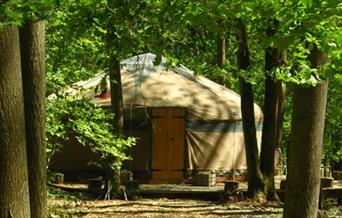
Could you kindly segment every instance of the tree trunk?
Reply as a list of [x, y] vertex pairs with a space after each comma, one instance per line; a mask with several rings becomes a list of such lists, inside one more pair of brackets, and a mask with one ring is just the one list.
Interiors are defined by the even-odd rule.
[[[263, 179], [262, 174], [260, 168], [258, 149], [256, 135], [255, 121], [254, 112], [254, 104], [253, 91], [251, 83], [246, 82], [241, 76], [240, 79], [241, 101], [241, 107], [243, 123], [243, 127], [245, 144], [247, 164], [248, 176], [248, 194], [250, 198], [256, 198], [258, 194], [263, 191]], [[239, 20], [239, 34], [238, 43], [237, 60], [239, 69], [247, 69], [250, 64], [248, 45], [245, 25]]]
[[277, 89], [278, 87], [277, 95], [278, 93], [277, 100], [278, 104], [277, 115], [278, 115], [277, 122], [277, 132], [276, 143], [276, 147], [279, 148], [281, 147], [282, 138], [283, 134], [283, 126], [284, 114], [285, 96], [285, 87], [282, 83], [281, 81], [277, 81]]
[[[281, 130], [282, 122], [280, 122], [281, 118], [278, 112], [280, 110], [279, 105], [281, 99], [279, 99], [280, 95], [279, 92], [282, 92], [282, 85], [281, 81], [276, 81], [276, 78], [272, 75], [270, 73], [273, 69], [280, 66], [285, 60], [285, 53], [276, 48], [267, 48], [265, 54], [265, 74], [264, 111], [264, 116], [262, 138], [260, 160], [261, 158], [261, 171], [262, 171], [265, 184], [265, 193], [268, 200], [276, 200], [278, 199], [277, 195], [275, 191], [274, 178], [274, 159], [275, 149], [277, 145], [280, 135], [278, 135], [278, 129]], [[274, 31], [270, 29], [266, 32], [269, 37], [273, 35]]]
[[123, 133], [123, 100], [122, 87], [121, 78], [120, 61], [116, 58], [111, 58], [111, 64], [110, 62], [109, 72], [111, 91], [111, 102], [112, 110], [114, 113], [113, 126], [114, 130], [114, 134], [121, 136]]
[[[294, 97], [291, 134], [291, 142], [288, 151], [288, 170], [285, 195], [284, 218], [290, 218], [294, 217], [309, 218], [317, 217], [318, 204], [320, 184], [320, 172], [322, 148], [324, 125], [324, 121], [326, 105], [328, 83], [326, 81], [313, 87], [306, 87], [296, 86]], [[312, 52], [311, 59], [312, 66], [315, 68], [319, 65], [325, 62], [325, 56], [315, 48]]]
[[[225, 62], [226, 57], [225, 56], [225, 38], [221, 36], [218, 36], [217, 39], [217, 65], [222, 68]], [[226, 76], [223, 74], [219, 74], [218, 77], [217, 82], [222, 85], [224, 86], [228, 85], [226, 83]]]
[[46, 178], [46, 150], [45, 127], [45, 21], [41, 21], [35, 22], [27, 21], [20, 30], [20, 37], [21, 59], [24, 99], [26, 134], [26, 141], [29, 176], [29, 182], [31, 217], [39, 218], [43, 218], [47, 217], [47, 201]]
[[[110, 77], [111, 93], [111, 102], [112, 111], [114, 112], [113, 125], [114, 130], [114, 134], [118, 136], [122, 136], [123, 132], [123, 100], [122, 87], [121, 78], [120, 61], [116, 58], [111, 58], [112, 62], [109, 69], [110, 73], [109, 72]], [[113, 189], [112, 191], [117, 194], [121, 193], [120, 192], [120, 169], [115, 169], [115, 171], [110, 173], [112, 175], [111, 184]]]
[[261, 164], [260, 167], [263, 174], [265, 185], [265, 193], [268, 200], [273, 200], [277, 199], [274, 183], [274, 157], [276, 141], [277, 133], [277, 111], [278, 113], [277, 91], [278, 91], [276, 82], [274, 80], [271, 76], [266, 76], [265, 83], [265, 88], [264, 111], [264, 117], [262, 135], [262, 139], [260, 159]]
[[259, 193], [263, 192], [264, 188], [263, 176], [260, 167], [259, 156], [256, 136], [256, 132], [254, 115], [253, 94], [252, 85], [240, 78], [241, 102], [241, 107], [243, 123], [243, 127], [245, 144], [247, 165], [248, 175], [248, 194], [249, 198], [256, 198]]
[[20, 59], [19, 36], [17, 27], [11, 26], [4, 26], [0, 32], [0, 218], [30, 218], [29, 192], [27, 166], [25, 131], [24, 102], [23, 98], [22, 81], [20, 65]]
[[[122, 84], [121, 79], [120, 60], [118, 56], [117, 57], [118, 52], [117, 50], [119, 47], [116, 41], [116, 33], [114, 23], [116, 22], [112, 16], [107, 25], [107, 32], [106, 41], [108, 52], [108, 62], [110, 83], [111, 95], [111, 107], [114, 114], [113, 121], [112, 125], [114, 130], [113, 134], [121, 137], [123, 134], [123, 114], [124, 116], [123, 107], [123, 103]], [[115, 169], [111, 168], [107, 168], [108, 174], [107, 183], [106, 187], [108, 188], [107, 193], [107, 196], [111, 194], [118, 195], [120, 192], [120, 169], [119, 167]], [[122, 3], [113, 1], [108, 3], [108, 8], [115, 8]], [[109, 191], [112, 193], [108, 193]]]
[[217, 62], [218, 66], [222, 67], [225, 61], [225, 54], [226, 56], [225, 51], [225, 38], [221, 36], [218, 36], [217, 41]]

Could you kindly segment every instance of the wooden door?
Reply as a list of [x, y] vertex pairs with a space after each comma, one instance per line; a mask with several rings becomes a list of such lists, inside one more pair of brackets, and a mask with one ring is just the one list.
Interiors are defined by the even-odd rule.
[[153, 124], [152, 143], [152, 181], [150, 182], [157, 183], [176, 183], [181, 181], [183, 177], [184, 159], [184, 120], [185, 110], [182, 108], [159, 108], [152, 110], [153, 119], [152, 124]]

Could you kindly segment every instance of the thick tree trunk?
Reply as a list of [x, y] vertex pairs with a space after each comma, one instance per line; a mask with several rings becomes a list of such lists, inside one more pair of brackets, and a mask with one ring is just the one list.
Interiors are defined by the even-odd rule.
[[274, 157], [276, 141], [277, 133], [277, 111], [278, 113], [277, 91], [278, 91], [276, 83], [271, 76], [266, 76], [265, 83], [265, 88], [264, 111], [264, 116], [262, 138], [260, 161], [261, 165], [260, 166], [263, 176], [265, 184], [265, 193], [268, 200], [273, 200], [277, 198], [275, 190], [274, 181]]
[[259, 193], [263, 192], [264, 188], [263, 176], [260, 167], [259, 156], [257, 144], [255, 123], [254, 114], [253, 94], [252, 85], [240, 78], [241, 102], [241, 106], [243, 122], [243, 126], [245, 145], [247, 165], [248, 175], [248, 194], [249, 198], [257, 198]]
[[24, 105], [20, 64], [20, 57], [19, 36], [17, 27], [11, 26], [5, 26], [0, 32], [0, 218], [30, 218], [29, 192], [27, 168], [25, 129]]
[[[318, 204], [320, 184], [320, 170], [322, 149], [324, 125], [324, 121], [326, 105], [328, 82], [323, 82], [313, 87], [306, 87], [296, 86], [294, 97], [291, 134], [291, 143], [288, 149], [288, 170], [285, 195], [284, 218], [291, 218], [295, 217], [308, 218], [312, 218], [317, 217]], [[323, 55], [315, 48], [311, 56], [311, 64], [315, 68], [326, 60]]]
[[[258, 148], [257, 144], [255, 123], [254, 110], [254, 102], [252, 85], [244, 80], [241, 76], [240, 78], [241, 102], [241, 108], [242, 114], [245, 145], [247, 164], [248, 176], [248, 194], [250, 198], [255, 198], [259, 193], [263, 192], [263, 186], [264, 186], [262, 174], [260, 168]], [[247, 69], [250, 64], [250, 62], [248, 46], [246, 29], [242, 21], [239, 21], [239, 34], [238, 43], [237, 60], [239, 69]]]
[[20, 30], [20, 37], [21, 59], [24, 99], [26, 134], [26, 141], [29, 176], [29, 182], [31, 217], [39, 218], [43, 218], [47, 217], [47, 205], [46, 174], [46, 150], [45, 127], [45, 22], [41, 21], [35, 22], [27, 21]]
[[[282, 92], [282, 84], [280, 81], [276, 81], [276, 78], [272, 75], [270, 75], [271, 70], [275, 68], [280, 66], [284, 61], [284, 52], [282, 52], [278, 49], [274, 48], [267, 48], [265, 54], [265, 68], [266, 74], [265, 78], [264, 107], [264, 115], [263, 128], [260, 159], [261, 159], [261, 171], [262, 171], [265, 184], [265, 193], [268, 200], [274, 200], [278, 199], [275, 191], [274, 178], [274, 165], [275, 149], [277, 145], [279, 136], [277, 131], [281, 129], [282, 124], [279, 112], [280, 95], [279, 92]], [[273, 35], [273, 31], [269, 30], [267, 35], [269, 36]]]

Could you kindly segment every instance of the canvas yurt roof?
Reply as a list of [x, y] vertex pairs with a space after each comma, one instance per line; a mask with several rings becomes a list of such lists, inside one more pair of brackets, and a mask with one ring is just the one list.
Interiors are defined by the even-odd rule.
[[[149, 53], [138, 55], [121, 62], [121, 77], [123, 90], [124, 106], [125, 110], [136, 109], [150, 107], [182, 107], [187, 108], [188, 119], [199, 120], [241, 120], [240, 97], [237, 93], [222, 86], [202, 76], [197, 76], [190, 70], [184, 66], [174, 67], [168, 68], [166, 64], [167, 60], [163, 57], [160, 64], [155, 67], [154, 62], [156, 55]], [[100, 83], [107, 73], [103, 71], [87, 81], [79, 81], [76, 85], [87, 89], [95, 87]], [[95, 97], [91, 102], [102, 105], [110, 105], [110, 98], [101, 98], [92, 90], [87, 93]], [[254, 106], [256, 122], [262, 120], [262, 113], [260, 107], [255, 104]]]

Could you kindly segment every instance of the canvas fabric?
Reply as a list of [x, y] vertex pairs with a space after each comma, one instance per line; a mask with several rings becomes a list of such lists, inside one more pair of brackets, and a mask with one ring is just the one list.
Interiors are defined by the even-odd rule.
[[[168, 67], [166, 58], [162, 58], [162, 62], [156, 67], [153, 62], [156, 56], [149, 53], [130, 58], [121, 62], [121, 71], [124, 106], [126, 123], [126, 132], [133, 134], [133, 131], [138, 131], [140, 135], [145, 135], [139, 140], [148, 140], [147, 129], [137, 130], [132, 130], [139, 128], [138, 124], [145, 121], [150, 123], [150, 110], [154, 108], [167, 107], [179, 107], [186, 108], [185, 151], [186, 160], [185, 167], [189, 169], [212, 170], [223, 170], [246, 169], [244, 142], [242, 127], [242, 119], [240, 105], [241, 98], [237, 93], [210, 80], [202, 76], [197, 76], [190, 70], [184, 66], [174, 67]], [[106, 75], [105, 70], [89, 80], [85, 81], [81, 81], [75, 84], [87, 90], [87, 94], [91, 97], [93, 103], [101, 105], [105, 107], [109, 107], [111, 103], [110, 98], [101, 98], [98, 93], [94, 92], [96, 86], [98, 86]], [[261, 122], [263, 118], [262, 112], [259, 106], [254, 104], [255, 119], [257, 123], [258, 137], [259, 143], [261, 138]], [[138, 168], [148, 168], [149, 157], [144, 157], [132, 163]], [[150, 148], [147, 141], [141, 141], [142, 147], [136, 149], [138, 153]], [[69, 89], [68, 92], [74, 92], [74, 89]]]

